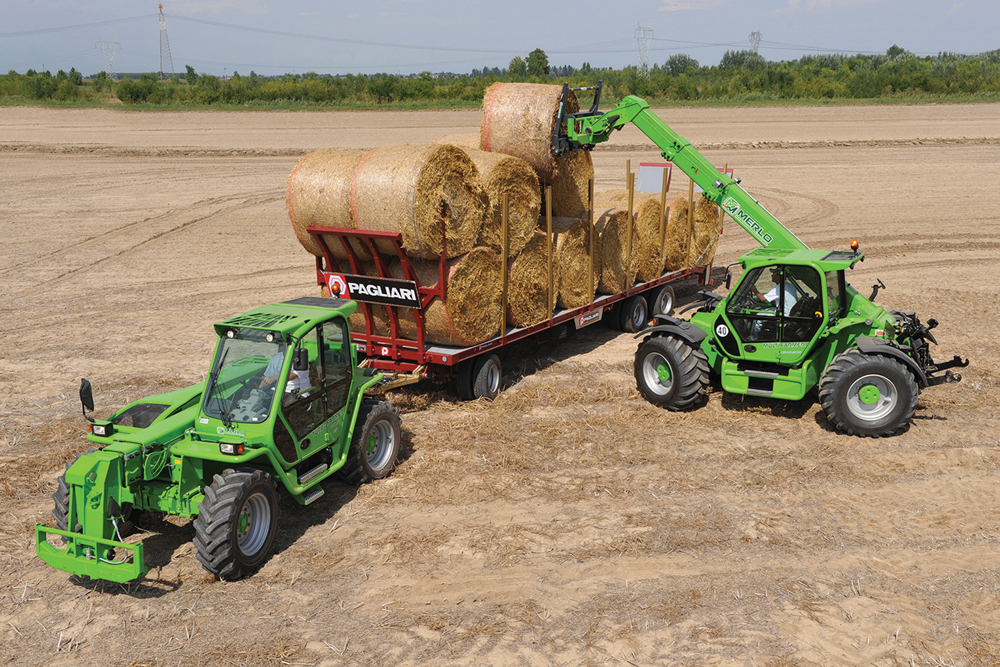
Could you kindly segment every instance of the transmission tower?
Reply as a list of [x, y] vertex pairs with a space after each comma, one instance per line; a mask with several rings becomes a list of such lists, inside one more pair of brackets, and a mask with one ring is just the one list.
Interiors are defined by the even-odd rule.
[[160, 46], [160, 68], [159, 75], [161, 79], [172, 77], [174, 73], [172, 58], [169, 45], [165, 17], [163, 11], [163, 5], [159, 2], [159, 24]]
[[653, 36], [653, 27], [639, 23], [635, 31], [635, 36], [637, 40], [639, 57], [640, 71], [643, 75], [648, 75], [649, 46]]
[[100, 48], [104, 56], [106, 63], [106, 71], [109, 77], [113, 80], [114, 78], [114, 58], [116, 50], [120, 44], [116, 41], [99, 41], [95, 44]]
[[762, 36], [759, 31], [753, 31], [749, 36], [749, 40], [752, 52], [757, 54], [758, 49]]

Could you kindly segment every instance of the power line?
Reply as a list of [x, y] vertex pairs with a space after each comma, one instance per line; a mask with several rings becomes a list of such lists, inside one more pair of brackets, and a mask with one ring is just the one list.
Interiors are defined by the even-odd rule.
[[108, 25], [155, 18], [158, 14], [149, 14], [129, 18], [115, 19], [106, 21], [58, 27], [6, 33], [0, 33], [0, 38], [18, 37], [57, 32], [69, 31], [74, 30]]

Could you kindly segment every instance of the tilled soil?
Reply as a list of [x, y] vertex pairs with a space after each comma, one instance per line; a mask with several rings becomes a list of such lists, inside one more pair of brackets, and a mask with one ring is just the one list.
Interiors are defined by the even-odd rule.
[[[356, 489], [330, 482], [324, 498], [307, 508], [284, 506], [276, 554], [258, 574], [241, 582], [217, 583], [196, 562], [189, 521], [151, 519], [143, 524], [150, 575], [132, 586], [82, 583], [35, 558], [32, 525], [48, 519], [57, 477], [74, 454], [87, 448], [77, 392], [81, 376], [93, 381], [99, 416], [142, 396], [203, 380], [213, 341], [212, 323], [263, 303], [317, 293], [313, 260], [296, 242], [283, 205], [287, 175], [299, 156], [312, 149], [429, 142], [445, 134], [477, 131], [478, 112], [145, 113], [0, 107], [0, 345], [0, 661], [20, 665], [658, 664], [701, 665], [987, 665], [1000, 664], [998, 469], [1000, 465], [999, 248], [995, 191], [1000, 173], [1000, 104], [867, 107], [657, 110], [715, 164], [732, 166], [749, 191], [810, 246], [844, 250], [855, 237], [868, 257], [849, 277], [863, 293], [880, 278], [887, 286], [876, 302], [938, 320], [936, 354], [969, 356], [962, 383], [925, 390], [910, 431], [889, 439], [862, 439], [834, 433], [812, 395], [795, 404], [712, 392], [705, 408], [672, 414], [643, 402], [631, 377], [635, 338], [593, 325], [563, 343], [515, 347], [504, 357], [506, 389], [496, 402], [460, 403], [448, 387], [420, 386], [392, 394], [404, 417], [404, 458], [391, 478]], [[594, 151], [597, 190], [623, 187], [625, 162], [657, 161], [656, 149], [630, 128]], [[728, 219], [715, 265], [723, 268], [755, 244]], [[674, 173], [672, 191], [687, 193], [687, 180]]]

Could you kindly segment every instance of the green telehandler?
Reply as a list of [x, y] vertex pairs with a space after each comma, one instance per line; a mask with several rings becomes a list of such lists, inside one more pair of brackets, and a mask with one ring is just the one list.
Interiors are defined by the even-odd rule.
[[564, 112], [568, 88], [565, 83], [552, 142], [555, 155], [592, 147], [609, 139], [610, 134], [631, 122], [657, 145], [665, 159], [677, 166], [702, 189], [704, 196], [718, 205], [763, 247], [738, 258], [744, 272], [734, 287], [727, 271], [726, 284], [733, 289], [725, 298], [704, 290], [690, 320], [658, 316], [656, 325], [644, 331], [633, 362], [638, 391], [651, 403], [675, 411], [697, 407], [706, 401], [710, 373], [719, 379], [723, 391], [789, 400], [800, 400], [814, 387], [827, 418], [837, 430], [853, 435], [876, 437], [901, 433], [909, 427], [921, 389], [962, 379], [949, 369], [968, 366], [968, 361], [958, 356], [940, 364], [931, 358], [929, 343], [937, 343], [931, 331], [938, 323], [930, 318], [925, 325], [913, 312], [888, 311], [872, 302], [884, 285], [879, 281], [867, 299], [846, 282], [845, 273], [865, 258], [853, 240], [849, 250], [811, 250], [740, 186], [740, 180], [721, 172], [653, 113], [646, 101], [629, 95], [607, 112], [598, 111], [601, 83], [597, 84], [591, 109], [570, 115]]
[[[35, 525], [37, 555], [55, 568], [77, 575], [120, 583], [138, 579], [147, 573], [142, 543], [125, 541], [139, 513], [146, 511], [192, 518], [198, 559], [207, 571], [227, 581], [255, 573], [272, 554], [278, 522], [279, 491], [301, 505], [308, 505], [325, 494], [319, 483], [335, 474], [351, 485], [387, 476], [396, 466], [401, 440], [400, 414], [390, 403], [364, 395], [383, 377], [357, 365], [347, 321], [358, 305], [352, 300], [307, 297], [260, 307], [214, 325], [219, 337], [207, 381], [180, 390], [145, 398], [122, 408], [106, 420], [89, 419], [89, 440], [99, 448], [78, 457], [59, 478], [52, 515], [57, 526]], [[85, 416], [94, 409], [91, 384], [83, 379], [80, 392]]]

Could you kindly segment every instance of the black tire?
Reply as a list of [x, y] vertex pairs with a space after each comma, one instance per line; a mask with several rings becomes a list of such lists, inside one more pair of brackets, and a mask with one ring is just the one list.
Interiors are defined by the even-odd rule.
[[279, 515], [277, 494], [274, 481], [269, 474], [257, 469], [242, 468], [237, 470], [228, 469], [214, 476], [212, 483], [205, 489], [205, 497], [199, 504], [199, 513], [193, 523], [196, 535], [193, 540], [199, 561], [207, 571], [223, 580], [237, 580], [258, 571], [270, 557], [273, 551]]
[[651, 292], [651, 296], [649, 301], [650, 313], [654, 317], [658, 315], [666, 316], [670, 316], [673, 312], [675, 304], [675, 293], [673, 287], [669, 285], [664, 285]]
[[456, 380], [457, 392], [460, 399], [466, 401], [484, 398], [491, 400], [495, 399], [499, 393], [502, 376], [502, 367], [499, 357], [494, 353], [490, 353], [462, 362], [459, 367]]
[[647, 338], [638, 346], [634, 361], [634, 373], [639, 391], [648, 402], [671, 411], [680, 411], [699, 406], [707, 399], [709, 379], [709, 367], [707, 357], [701, 349], [680, 338], [668, 335]]
[[468, 359], [458, 364], [456, 371], [456, 392], [460, 400], [465, 401], [469, 401], [474, 400], [472, 374], [473, 368], [477, 359]]
[[649, 320], [649, 311], [647, 302], [643, 295], [635, 295], [626, 299], [620, 315], [621, 319], [621, 330], [630, 333], [636, 333], [646, 328]]
[[344, 465], [339, 472], [340, 479], [348, 484], [357, 485], [388, 476], [396, 466], [401, 444], [401, 422], [398, 409], [389, 402], [369, 398], [363, 400], [359, 413], [351, 445]]
[[500, 392], [502, 373], [502, 368], [500, 360], [497, 354], [491, 353], [477, 358], [472, 373], [472, 380], [473, 394], [475, 398], [485, 398], [489, 400], [494, 400]]
[[899, 361], [883, 355], [866, 355], [856, 348], [837, 355], [828, 366], [819, 383], [819, 401], [828, 419], [838, 430], [850, 435], [866, 437], [885, 437], [904, 432], [908, 429], [919, 398], [919, 387], [912, 372]]

